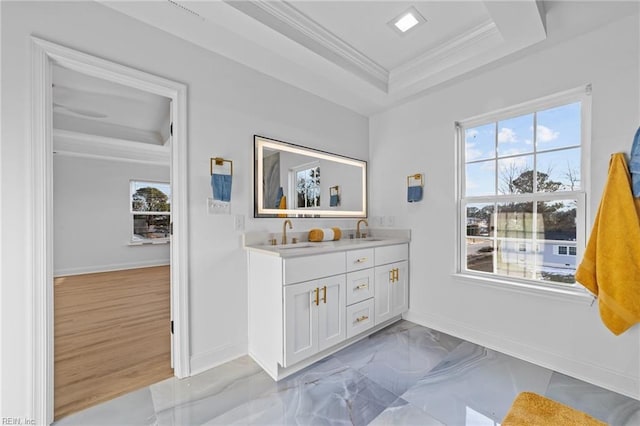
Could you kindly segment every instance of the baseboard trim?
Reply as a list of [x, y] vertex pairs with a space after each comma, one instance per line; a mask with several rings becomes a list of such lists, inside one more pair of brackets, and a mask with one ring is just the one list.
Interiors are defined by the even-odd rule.
[[579, 361], [526, 344], [506, 337], [468, 326], [467, 324], [437, 315], [417, 313], [410, 311], [402, 317], [411, 322], [449, 334], [488, 348], [561, 373], [627, 396], [636, 399], [640, 399], [638, 391], [640, 387], [640, 381], [617, 372], [594, 364]]
[[93, 273], [110, 272], [124, 270], [136, 269], [148, 267], [163, 266], [170, 265], [170, 259], [157, 259], [147, 261], [127, 263], [104, 265], [98, 265], [75, 268], [68, 268], [54, 271], [54, 277], [71, 276]]
[[247, 354], [247, 341], [238, 343], [222, 345], [209, 351], [199, 354], [191, 356], [190, 363], [190, 375], [192, 376], [213, 368]]

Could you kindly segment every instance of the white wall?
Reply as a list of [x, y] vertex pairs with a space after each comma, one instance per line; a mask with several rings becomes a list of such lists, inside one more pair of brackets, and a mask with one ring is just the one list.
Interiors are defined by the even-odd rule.
[[[639, 346], [640, 327], [635, 327], [617, 338], [600, 323], [597, 305], [590, 306], [589, 302], [555, 298], [500, 289], [455, 278], [455, 237], [456, 221], [454, 137], [454, 122], [589, 83], [593, 85], [592, 103], [591, 188], [588, 198], [591, 225], [604, 185], [610, 154], [619, 151], [629, 151], [634, 133], [639, 123], [639, 43], [638, 16], [633, 16], [553, 46], [540, 45], [511, 62], [497, 66], [371, 118], [371, 209], [374, 216], [395, 216], [397, 226], [412, 229], [410, 307], [409, 319], [480, 343], [632, 396], [639, 397]], [[426, 178], [425, 196], [421, 203], [406, 203], [406, 175], [424, 171]], [[561, 24], [551, 12], [548, 18], [550, 38]]]
[[[282, 219], [252, 219], [253, 134], [260, 134], [368, 161], [368, 120], [364, 117], [195, 46], [92, 2], [3, 2], [1, 16], [2, 104], [1, 213], [2, 293], [0, 327], [2, 338], [0, 400], [3, 416], [30, 416], [32, 399], [31, 340], [32, 333], [30, 288], [32, 276], [28, 212], [31, 196], [29, 183], [30, 69], [29, 38], [31, 34], [110, 60], [188, 84], [188, 158], [190, 334], [192, 370], [198, 371], [246, 352], [247, 320], [247, 292], [246, 257], [241, 245], [241, 233], [235, 230], [232, 216], [207, 216], [206, 201], [210, 194], [209, 157], [220, 156], [235, 161], [231, 211], [246, 216], [247, 230], [279, 231], [282, 225]], [[356, 221], [320, 221], [302, 219], [294, 221], [294, 231], [324, 225], [347, 226]]]
[[54, 156], [54, 275], [57, 276], [170, 264], [170, 248], [168, 244], [135, 246], [129, 245], [132, 234], [132, 220], [130, 212], [129, 180], [170, 182], [170, 168], [166, 166], [89, 158], [58, 154]]

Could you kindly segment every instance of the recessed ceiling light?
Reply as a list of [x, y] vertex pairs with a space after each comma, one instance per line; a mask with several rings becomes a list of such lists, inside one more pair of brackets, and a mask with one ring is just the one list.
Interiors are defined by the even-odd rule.
[[414, 28], [419, 24], [426, 22], [425, 18], [414, 8], [416, 7], [411, 7], [406, 10], [395, 18], [388, 22], [388, 25], [396, 31], [397, 33], [402, 35]]

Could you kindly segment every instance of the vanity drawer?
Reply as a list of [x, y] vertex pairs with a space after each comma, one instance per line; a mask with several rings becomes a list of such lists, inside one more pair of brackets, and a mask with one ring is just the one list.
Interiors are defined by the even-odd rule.
[[364, 300], [373, 297], [375, 289], [374, 286], [374, 269], [370, 268], [362, 271], [351, 272], [347, 274], [347, 296], [346, 298], [347, 306]]
[[375, 248], [375, 265], [381, 265], [397, 262], [405, 260], [408, 260], [408, 244], [400, 244], [396, 245]]
[[374, 298], [369, 299], [347, 307], [346, 324], [347, 331], [346, 329], [347, 338], [353, 337], [360, 333], [374, 327]]
[[374, 266], [374, 248], [364, 249], [349, 251], [346, 252], [347, 271], [348, 272], [369, 268]]
[[345, 253], [342, 252], [308, 256], [292, 258], [284, 260], [284, 285], [311, 280], [345, 273], [346, 269], [345, 262]]

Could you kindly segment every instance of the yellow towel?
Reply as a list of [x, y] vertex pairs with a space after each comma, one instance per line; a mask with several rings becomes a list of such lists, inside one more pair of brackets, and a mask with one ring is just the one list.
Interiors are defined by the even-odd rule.
[[629, 173], [623, 152], [611, 156], [608, 177], [583, 260], [576, 273], [576, 280], [598, 297], [600, 314], [603, 322], [615, 335], [619, 335], [640, 321], [640, 200], [633, 197]]
[[332, 228], [322, 229], [313, 229], [309, 231], [308, 240], [311, 242], [332, 241], [340, 240], [341, 236], [341, 230], [337, 226]]

